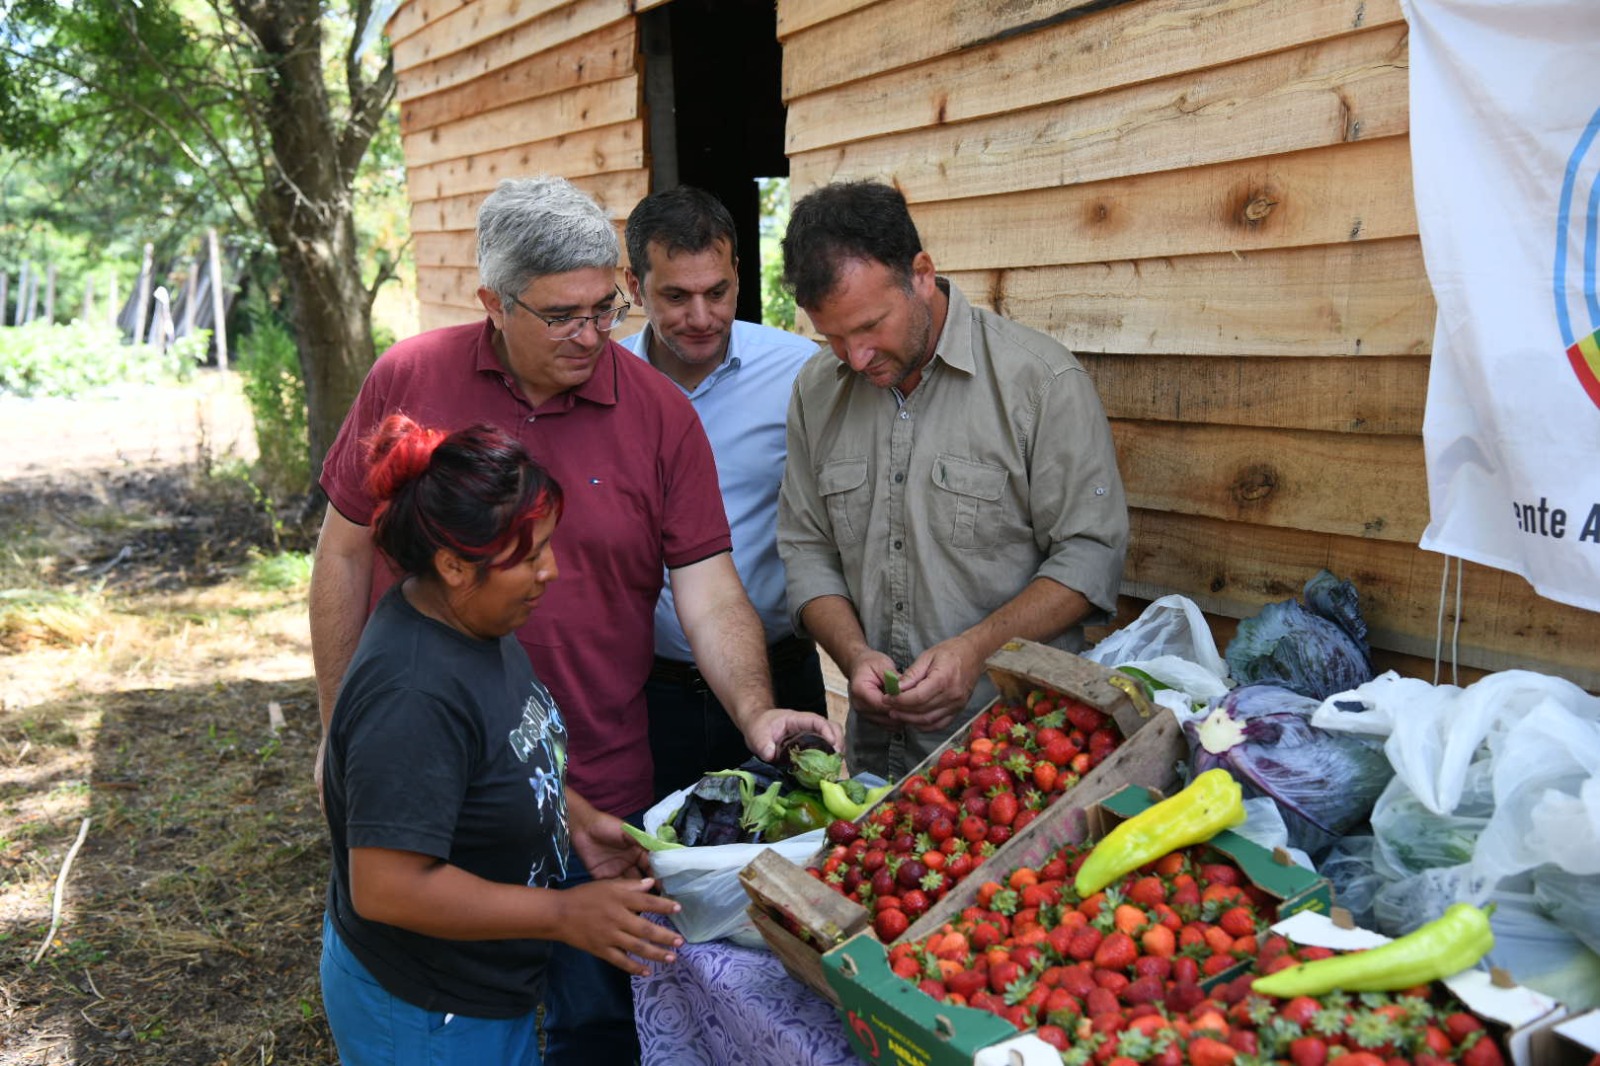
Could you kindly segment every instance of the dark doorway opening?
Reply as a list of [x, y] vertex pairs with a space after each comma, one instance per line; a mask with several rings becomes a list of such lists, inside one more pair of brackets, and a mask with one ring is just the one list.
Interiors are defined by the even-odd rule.
[[781, 97], [781, 49], [776, 34], [776, 14], [773, 0], [673, 0], [640, 16], [641, 44], [645, 54], [645, 98], [648, 111], [653, 191], [689, 183], [719, 196], [735, 219], [740, 253], [738, 318], [761, 322], [760, 212], [757, 179], [789, 175], [784, 148], [785, 109]]

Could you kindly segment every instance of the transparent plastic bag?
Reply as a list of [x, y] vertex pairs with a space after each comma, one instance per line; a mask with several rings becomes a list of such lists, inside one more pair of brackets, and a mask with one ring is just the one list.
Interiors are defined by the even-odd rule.
[[[765, 943], [745, 912], [750, 902], [737, 874], [762, 851], [771, 848], [795, 863], [803, 863], [824, 843], [825, 830], [819, 829], [771, 844], [736, 844], [670, 849], [649, 853], [653, 872], [660, 880], [662, 893], [678, 902], [683, 909], [672, 917], [673, 924], [689, 943], [728, 938], [747, 946], [760, 946]], [[671, 794], [646, 811], [643, 817], [644, 828], [653, 834], [682, 806], [689, 789]]]
[[[1474, 860], [1476, 873], [1494, 881], [1549, 863], [1575, 874], [1600, 874], [1600, 719], [1600, 701], [1572, 709], [1550, 700], [1531, 708], [1508, 733], [1493, 742], [1493, 780], [1494, 810], [1479, 839]], [[1583, 717], [1583, 711], [1594, 712], [1595, 719]]]
[[1600, 1007], [1600, 957], [1563, 927], [1540, 913], [1534, 896], [1501, 891], [1490, 896], [1496, 908], [1490, 919], [1496, 942], [1486, 958], [1488, 964], [1506, 970], [1518, 983], [1555, 998], [1574, 1012]]
[[1576, 937], [1593, 951], [1600, 952], [1600, 876], [1571, 873], [1554, 866], [1543, 866], [1532, 872], [1533, 897], [1541, 912]]
[[1132, 666], [1196, 700], [1208, 700], [1224, 694], [1229, 688], [1227, 663], [1219, 652], [1200, 608], [1185, 596], [1171, 594], [1153, 601], [1137, 619], [1080, 654], [1085, 658], [1105, 666]]
[[1492, 763], [1486, 758], [1472, 765], [1464, 775], [1460, 801], [1454, 812], [1442, 815], [1430, 810], [1400, 778], [1392, 779], [1376, 802], [1370, 819], [1375, 840], [1374, 865], [1379, 874], [1391, 881], [1413, 876], [1429, 869], [1452, 867], [1471, 862], [1480, 836], [1494, 809]]
[[1350, 834], [1340, 839], [1323, 859], [1317, 871], [1329, 881], [1333, 889], [1335, 903], [1349, 912], [1358, 927], [1369, 929], [1377, 928], [1373, 912], [1375, 896], [1385, 883], [1374, 867], [1375, 838], [1369, 834]]

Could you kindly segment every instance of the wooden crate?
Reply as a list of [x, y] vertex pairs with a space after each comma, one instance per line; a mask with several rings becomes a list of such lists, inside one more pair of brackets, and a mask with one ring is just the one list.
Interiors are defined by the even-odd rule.
[[[1030, 641], [1016, 640], [1005, 645], [987, 663], [988, 672], [1004, 699], [1019, 699], [1035, 688], [1048, 688], [1095, 707], [1110, 716], [1128, 739], [1070, 790], [1060, 795], [1043, 814], [962, 880], [963, 885], [983, 883], [985, 870], [1018, 864], [1031, 838], [1049, 821], [1082, 816], [1081, 812], [1130, 783], [1164, 790], [1177, 782], [1176, 764], [1188, 754], [1180, 727], [1171, 714], [1146, 702], [1131, 680], [1078, 656]], [[806, 870], [824, 862], [830, 847], [824, 844], [803, 867], [767, 851], [741, 873], [741, 881], [753, 900], [752, 911], [765, 912], [769, 921], [757, 924], [768, 944], [795, 977], [829, 998], [834, 997], [813, 957], [827, 951], [855, 932], [871, 933], [869, 911], [822, 884]], [[957, 888], [910, 925], [905, 936], [924, 936], [957, 912], [950, 902], [960, 894]], [[908, 775], [920, 774], [935, 766], [941, 753], [950, 746], [967, 743], [972, 728], [970, 722]], [[878, 802], [893, 802], [895, 791]]]

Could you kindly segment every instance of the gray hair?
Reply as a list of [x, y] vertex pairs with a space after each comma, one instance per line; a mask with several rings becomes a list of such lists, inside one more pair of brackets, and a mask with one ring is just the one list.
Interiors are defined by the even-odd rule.
[[542, 176], [525, 179], [505, 179], [482, 203], [477, 214], [477, 258], [481, 284], [507, 300], [522, 293], [534, 278], [588, 268], [616, 269], [620, 257], [616, 232], [608, 216], [593, 200], [564, 178]]

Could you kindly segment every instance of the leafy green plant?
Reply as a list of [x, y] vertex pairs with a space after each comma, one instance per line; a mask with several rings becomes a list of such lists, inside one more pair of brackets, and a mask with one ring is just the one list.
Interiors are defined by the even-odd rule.
[[42, 396], [73, 397], [119, 384], [152, 384], [187, 378], [209, 341], [208, 335], [198, 334], [171, 345], [165, 352], [153, 345], [123, 343], [116, 329], [77, 322], [63, 327], [37, 321], [21, 327], [0, 329], [0, 393], [32, 397]]
[[760, 261], [762, 320], [764, 324], [791, 331], [795, 328], [796, 309], [793, 297], [782, 285], [782, 266], [781, 241], [786, 230], [790, 213], [789, 183], [787, 178], [766, 178], [759, 180], [760, 238], [759, 245]]
[[238, 366], [246, 399], [253, 414], [258, 449], [260, 481], [269, 494], [283, 495], [303, 493], [310, 484], [306, 392], [295, 340], [286, 323], [275, 313], [269, 310], [250, 313], [250, 329], [240, 337]]
[[256, 556], [250, 563], [245, 579], [252, 587], [265, 591], [278, 591], [292, 589], [308, 585], [312, 566], [312, 557], [310, 553], [289, 551], [266, 556]]

